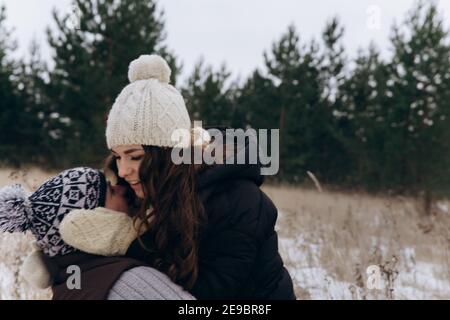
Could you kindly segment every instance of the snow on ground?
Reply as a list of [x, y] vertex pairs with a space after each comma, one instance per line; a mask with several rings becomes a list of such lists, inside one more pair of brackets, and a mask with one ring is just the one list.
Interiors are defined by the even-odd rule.
[[[309, 298], [315, 300], [320, 299], [345, 300], [361, 298], [361, 294], [357, 289], [355, 295], [352, 295], [351, 287], [356, 287], [354, 283], [342, 281], [328, 271], [320, 265], [320, 255], [324, 245], [319, 243], [319, 244], [306, 243], [304, 234], [300, 234], [295, 239], [279, 238], [279, 245], [280, 251], [284, 257], [288, 257], [287, 267], [295, 283], [302, 291], [306, 291]], [[441, 276], [446, 274], [444, 267], [421, 261], [415, 261], [415, 249], [410, 247], [402, 249], [398, 277], [395, 279], [393, 288], [394, 295], [394, 299], [450, 299], [450, 283], [448, 278], [442, 280]], [[367, 294], [366, 299], [385, 299], [385, 282], [383, 279], [378, 293], [376, 289], [370, 290], [366, 289]]]
[[[358, 291], [353, 295], [350, 288], [356, 285], [351, 282], [341, 281], [336, 276], [320, 265], [320, 252], [323, 244], [312, 244], [304, 243], [303, 237], [299, 235], [299, 239], [279, 239], [279, 246], [283, 256], [288, 256], [290, 261], [286, 265], [295, 283], [302, 291], [306, 292], [309, 299], [341, 300], [360, 299], [362, 294]], [[414, 248], [405, 248], [402, 253], [404, 263], [400, 264], [398, 276], [394, 283], [394, 299], [450, 299], [450, 284], [448, 279], [441, 279], [445, 272], [444, 267], [421, 261], [414, 261]], [[0, 263], [0, 300], [15, 299], [16, 295], [14, 288], [16, 284], [13, 271], [4, 263]], [[367, 299], [385, 299], [383, 288], [380, 293], [373, 290], [367, 290]]]

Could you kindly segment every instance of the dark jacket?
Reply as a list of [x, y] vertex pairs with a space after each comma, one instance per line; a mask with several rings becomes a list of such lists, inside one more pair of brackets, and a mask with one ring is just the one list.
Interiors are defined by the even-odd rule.
[[[274, 228], [277, 218], [277, 209], [269, 198], [258, 188], [263, 182], [259, 164], [226, 165], [220, 163], [198, 174], [197, 187], [208, 217], [207, 226], [201, 236], [199, 248], [199, 268], [198, 279], [190, 292], [198, 299], [295, 299], [292, 280], [284, 266], [278, 250], [278, 237]], [[135, 258], [139, 258], [139, 244], [136, 240], [131, 246], [128, 253]], [[249, 140], [240, 152], [248, 152]]]
[[[52, 286], [53, 300], [106, 300], [110, 290], [123, 272], [138, 266], [146, 266], [143, 262], [126, 257], [109, 257], [97, 256], [84, 253], [73, 253], [68, 255], [52, 258], [52, 265], [56, 268], [54, 285]], [[76, 265], [80, 268], [80, 289], [69, 289], [67, 282], [68, 278], [76, 274], [67, 267]], [[69, 278], [69, 283], [73, 283]]]

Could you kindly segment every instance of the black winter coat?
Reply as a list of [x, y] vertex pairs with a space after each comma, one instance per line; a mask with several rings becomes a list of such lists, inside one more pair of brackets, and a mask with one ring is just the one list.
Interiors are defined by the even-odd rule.
[[[199, 174], [197, 181], [197, 187], [208, 218], [207, 226], [201, 236], [199, 248], [199, 269], [198, 278], [194, 286], [190, 291], [197, 299], [266, 299], [289, 300], [296, 299], [293, 288], [292, 279], [283, 265], [282, 259], [278, 251], [278, 237], [274, 228], [277, 218], [277, 210], [273, 203], [259, 188], [263, 181], [259, 164], [231, 165], [219, 164]], [[138, 244], [135, 240], [128, 253], [137, 258]]]

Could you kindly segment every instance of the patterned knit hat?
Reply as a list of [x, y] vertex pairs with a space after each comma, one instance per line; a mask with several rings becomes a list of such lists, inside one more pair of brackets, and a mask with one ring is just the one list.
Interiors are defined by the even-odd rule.
[[124, 88], [115, 101], [109, 114], [107, 123], [106, 134], [108, 149], [122, 145], [142, 145], [168, 147], [180, 146], [179, 141], [172, 141], [171, 137], [175, 130], [180, 129], [190, 132], [191, 122], [182, 95], [169, 83], [171, 71], [166, 61], [158, 55], [143, 55], [130, 63], [128, 75], [130, 83]]
[[76, 251], [76, 249], [64, 243], [59, 232], [59, 225], [63, 218], [71, 211], [75, 209], [92, 209], [100, 206], [104, 206], [106, 193], [106, 181], [104, 176], [100, 171], [85, 167], [79, 167], [64, 171], [48, 180], [28, 197], [20, 185], [9, 186], [0, 189], [0, 230], [8, 232], [25, 232], [29, 229], [37, 239], [36, 243], [48, 256], [63, 255]]

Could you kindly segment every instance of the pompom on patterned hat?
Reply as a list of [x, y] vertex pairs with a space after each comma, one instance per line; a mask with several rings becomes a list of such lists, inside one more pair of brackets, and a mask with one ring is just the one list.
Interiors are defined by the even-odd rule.
[[47, 256], [65, 255], [76, 251], [76, 249], [70, 246], [63, 241], [59, 232], [59, 226], [64, 217], [71, 211], [77, 209], [93, 209], [100, 206], [104, 206], [106, 194], [106, 181], [102, 172], [85, 166], [66, 170], [48, 180], [38, 188], [35, 192], [28, 196], [23, 188], [19, 185], [8, 186], [0, 189], [0, 231], [12, 232], [25, 232], [30, 230], [37, 240], [36, 244]]

